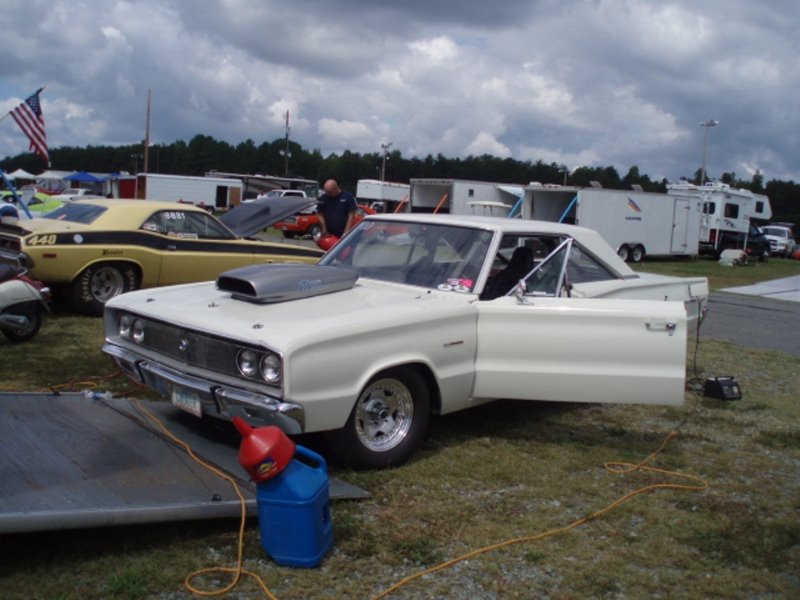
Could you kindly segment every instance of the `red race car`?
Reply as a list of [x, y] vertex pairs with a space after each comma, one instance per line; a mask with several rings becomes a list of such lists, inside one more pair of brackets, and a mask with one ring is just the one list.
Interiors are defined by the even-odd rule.
[[[322, 234], [321, 227], [318, 220], [316, 207], [312, 207], [276, 223], [273, 226], [282, 232], [285, 237], [289, 238], [305, 236], [309, 236], [314, 242], [318, 241]], [[376, 211], [365, 205], [359, 204], [357, 208], [355, 224], [362, 220], [366, 215], [375, 214]]]

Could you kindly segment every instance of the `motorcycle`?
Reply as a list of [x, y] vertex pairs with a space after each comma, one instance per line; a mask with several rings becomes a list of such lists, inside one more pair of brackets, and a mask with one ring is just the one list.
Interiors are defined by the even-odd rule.
[[18, 343], [30, 340], [37, 334], [42, 324], [44, 311], [49, 311], [51, 296], [50, 289], [41, 282], [34, 280], [27, 276], [28, 268], [26, 257], [21, 254], [13, 257], [3, 256], [4, 262], [0, 262], [0, 329], [7, 339], [14, 343]]

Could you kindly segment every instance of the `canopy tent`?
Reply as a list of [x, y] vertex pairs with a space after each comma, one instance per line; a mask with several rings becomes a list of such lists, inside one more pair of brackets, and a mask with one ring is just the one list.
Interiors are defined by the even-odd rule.
[[34, 175], [24, 170], [24, 169], [19, 168], [11, 173], [6, 173], [7, 177], [14, 179], [23, 179], [34, 180], [37, 176]]
[[35, 178], [38, 180], [57, 180], [61, 181], [67, 175], [71, 173], [68, 171], [46, 170]]
[[100, 183], [107, 179], [103, 177], [98, 177], [92, 174], [85, 171], [77, 171], [73, 173], [62, 178], [68, 181], [77, 182]]

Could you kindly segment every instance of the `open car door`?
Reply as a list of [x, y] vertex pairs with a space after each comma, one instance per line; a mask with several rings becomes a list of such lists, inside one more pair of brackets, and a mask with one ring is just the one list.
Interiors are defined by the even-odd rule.
[[687, 334], [686, 311], [683, 303], [668, 301], [569, 297], [566, 262], [572, 247], [568, 239], [527, 277], [527, 289], [519, 288], [508, 295], [489, 301], [479, 301], [477, 359], [473, 397], [578, 402], [660, 404], [680, 404], [684, 403]]

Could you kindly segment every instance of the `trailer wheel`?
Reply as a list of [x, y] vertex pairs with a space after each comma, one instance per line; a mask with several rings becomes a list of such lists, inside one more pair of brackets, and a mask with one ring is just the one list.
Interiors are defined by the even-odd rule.
[[623, 261], [628, 262], [630, 259], [630, 249], [628, 245], [624, 244], [619, 247], [617, 254]]
[[641, 245], [636, 245], [632, 251], [631, 258], [633, 263], [639, 263], [643, 262], [646, 253], [645, 248]]

